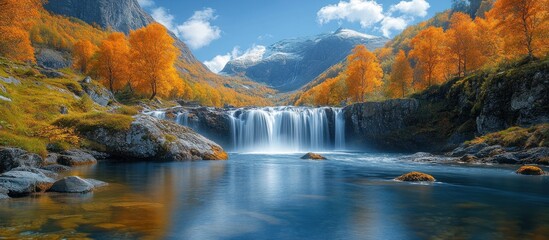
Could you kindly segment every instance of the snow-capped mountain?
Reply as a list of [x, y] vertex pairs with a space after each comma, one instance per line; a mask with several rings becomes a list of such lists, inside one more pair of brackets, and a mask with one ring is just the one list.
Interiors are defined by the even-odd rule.
[[282, 40], [268, 47], [258, 46], [254, 48], [249, 52], [228, 62], [221, 73], [232, 75], [243, 75], [257, 82], [265, 83], [281, 91], [292, 91], [298, 89], [312, 80], [326, 69], [335, 64], [342, 61], [351, 51], [356, 44], [364, 44], [371, 50], [384, 46], [389, 39], [382, 37], [374, 36], [361, 33], [348, 29], [339, 29], [332, 33], [319, 35], [311, 37]]

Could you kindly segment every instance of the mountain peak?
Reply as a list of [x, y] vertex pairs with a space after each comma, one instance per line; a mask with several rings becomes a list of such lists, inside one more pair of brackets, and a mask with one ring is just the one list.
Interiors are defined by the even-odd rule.
[[339, 28], [332, 34], [334, 35], [349, 38], [362, 38], [369, 39], [380, 38], [382, 37], [376, 36], [375, 36], [363, 33], [350, 29], [343, 28]]
[[90, 24], [94, 23], [104, 28], [108, 28], [121, 32], [128, 33], [132, 30], [138, 29], [154, 22], [153, 18], [141, 8], [137, 0], [53, 0], [49, 0], [45, 7], [49, 11], [53, 13], [70, 17], [74, 17], [82, 20]]

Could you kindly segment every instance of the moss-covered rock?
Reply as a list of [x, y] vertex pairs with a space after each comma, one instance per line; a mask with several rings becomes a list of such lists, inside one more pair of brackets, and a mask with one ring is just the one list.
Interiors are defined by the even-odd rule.
[[544, 173], [544, 171], [540, 168], [536, 166], [527, 165], [519, 168], [516, 172], [517, 174], [526, 175], [543, 175]]
[[419, 172], [409, 172], [394, 179], [398, 181], [415, 182], [433, 182], [437, 180], [432, 176], [431, 175]]
[[327, 159], [323, 156], [322, 155], [310, 152], [301, 157], [301, 159], [318, 160], [323, 160]]

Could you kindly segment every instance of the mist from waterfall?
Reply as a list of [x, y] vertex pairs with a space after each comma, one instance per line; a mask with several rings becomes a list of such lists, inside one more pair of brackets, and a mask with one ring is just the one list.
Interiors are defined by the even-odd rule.
[[[318, 151], [329, 151], [339, 149], [343, 149], [345, 145], [344, 128], [344, 120], [341, 109], [330, 108], [326, 107], [320, 108], [290, 107], [270, 107], [266, 108], [242, 109], [235, 110], [230, 113], [231, 119], [231, 132], [232, 136], [233, 150], [237, 152], [295, 152]], [[331, 110], [334, 114], [328, 114]]]

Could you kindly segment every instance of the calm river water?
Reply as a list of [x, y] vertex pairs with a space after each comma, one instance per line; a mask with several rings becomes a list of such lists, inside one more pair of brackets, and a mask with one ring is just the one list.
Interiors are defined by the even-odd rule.
[[[52, 238], [138, 239], [359, 239], [549, 239], [549, 176], [520, 176], [513, 173], [517, 166], [472, 166], [406, 162], [393, 155], [354, 153], [324, 153], [331, 160], [321, 161], [300, 160], [301, 154], [266, 155], [262, 154], [231, 154], [229, 161], [174, 162], [170, 163], [124, 163], [102, 162], [94, 166], [76, 169], [71, 174], [110, 182], [109, 186], [88, 194], [66, 194], [46, 193], [23, 198], [0, 201], [0, 238]], [[433, 175], [438, 181], [432, 184], [415, 184], [396, 182], [391, 179], [410, 171], [422, 171]]]

